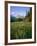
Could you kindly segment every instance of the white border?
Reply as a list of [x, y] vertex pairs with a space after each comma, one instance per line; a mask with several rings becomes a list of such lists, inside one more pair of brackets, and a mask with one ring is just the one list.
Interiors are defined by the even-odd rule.
[[[8, 7], [8, 43], [12, 43], [21, 42], [27, 42], [34, 41], [34, 5], [24, 4], [10, 4], [9, 2]], [[20, 39], [16, 40], [10, 40], [10, 6], [15, 6], [26, 7], [32, 7], [32, 39], [22, 39], [18, 40]]]

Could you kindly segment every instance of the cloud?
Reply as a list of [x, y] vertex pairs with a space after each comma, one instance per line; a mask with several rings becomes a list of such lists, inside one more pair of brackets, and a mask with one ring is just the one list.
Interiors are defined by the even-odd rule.
[[12, 15], [16, 13], [14, 12], [11, 13]]

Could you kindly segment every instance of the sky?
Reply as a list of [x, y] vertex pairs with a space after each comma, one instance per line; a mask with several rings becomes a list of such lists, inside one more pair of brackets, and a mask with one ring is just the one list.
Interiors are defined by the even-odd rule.
[[30, 7], [26, 7], [14, 6], [10, 6], [10, 15], [15, 16], [13, 17], [18, 17], [18, 15], [22, 16], [26, 16], [27, 13], [30, 9]]

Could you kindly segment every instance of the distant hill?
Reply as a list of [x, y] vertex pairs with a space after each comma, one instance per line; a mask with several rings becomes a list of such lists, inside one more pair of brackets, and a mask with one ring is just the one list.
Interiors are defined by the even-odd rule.
[[13, 22], [16, 20], [16, 17], [15, 17], [11, 15], [10, 16], [10, 21]]

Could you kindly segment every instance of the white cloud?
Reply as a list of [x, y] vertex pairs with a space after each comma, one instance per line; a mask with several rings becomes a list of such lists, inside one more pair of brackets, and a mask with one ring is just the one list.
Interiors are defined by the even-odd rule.
[[11, 13], [12, 15], [16, 13], [14, 12]]

